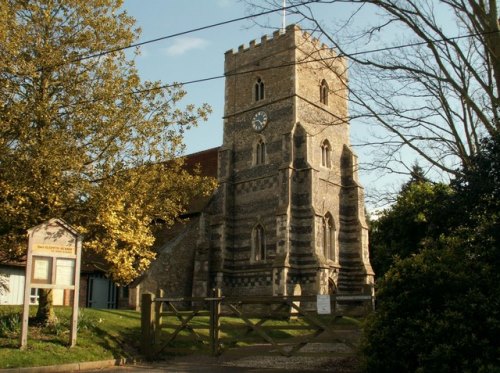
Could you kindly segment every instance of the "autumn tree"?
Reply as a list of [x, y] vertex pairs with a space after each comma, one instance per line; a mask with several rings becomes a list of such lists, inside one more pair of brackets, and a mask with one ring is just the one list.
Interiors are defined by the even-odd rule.
[[[316, 1], [288, 0], [288, 13], [294, 15], [302, 27], [337, 50], [340, 56], [346, 56], [349, 62], [349, 83], [352, 124], [367, 126], [366, 136], [358, 140], [373, 157], [371, 167], [395, 173], [409, 173], [413, 160], [418, 159], [424, 168], [435, 170], [434, 176], [455, 176], [478, 151], [481, 138], [491, 136], [500, 130], [500, 31], [498, 2], [494, 0], [323, 0]], [[282, 0], [253, 1], [247, 0], [253, 11], [282, 7]], [[323, 61], [326, 65], [336, 66], [330, 61]], [[328, 19], [324, 14], [333, 14]]]
[[215, 183], [182, 169], [183, 132], [207, 117], [210, 107], [178, 106], [186, 93], [180, 86], [163, 86], [161, 82], [142, 82], [135, 67], [133, 58], [128, 57], [123, 49], [137, 40], [140, 30], [134, 28], [134, 20], [122, 10], [120, 0], [4, 0], [0, 5], [0, 146], [0, 261], [20, 259], [25, 252], [25, 235], [27, 229], [51, 218], [62, 218], [84, 235], [84, 251], [99, 254], [113, 280], [122, 284], [128, 283], [146, 269], [154, 257], [151, 222], [160, 220], [168, 226], [179, 216], [192, 196], [210, 193]]

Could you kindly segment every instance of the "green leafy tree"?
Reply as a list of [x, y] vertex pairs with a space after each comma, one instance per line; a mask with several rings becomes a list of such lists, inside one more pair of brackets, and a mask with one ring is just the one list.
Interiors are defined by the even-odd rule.
[[139, 30], [134, 29], [134, 20], [120, 9], [121, 0], [5, 0], [0, 3], [0, 140], [0, 261], [20, 259], [25, 253], [24, 237], [27, 229], [51, 218], [62, 218], [84, 235], [84, 250], [98, 254], [104, 262], [113, 280], [125, 285], [146, 269], [155, 255], [151, 248], [154, 240], [150, 222], [160, 218], [167, 226], [173, 223], [194, 195], [211, 193], [215, 182], [184, 171], [182, 167], [183, 132], [207, 117], [210, 107], [178, 106], [186, 93], [180, 86], [163, 88], [161, 82], [142, 82], [132, 60], [120, 49], [131, 44], [138, 38]]
[[418, 254], [397, 261], [378, 284], [378, 308], [367, 324], [364, 349], [368, 372], [500, 372], [500, 289], [500, 188], [498, 183], [500, 176], [500, 147], [497, 136], [482, 142], [480, 153], [473, 158], [471, 163], [452, 184], [455, 193], [449, 201], [452, 207], [449, 211], [453, 227], [436, 238], [427, 240], [425, 245]]
[[[427, 248], [414, 256], [396, 262], [379, 285], [377, 296], [377, 311], [368, 322], [365, 333], [366, 342], [364, 349], [368, 372], [490, 372], [495, 368], [500, 371], [499, 353], [500, 345], [497, 337], [500, 332], [498, 269], [482, 261], [474, 260], [469, 256], [471, 248], [466, 241], [473, 237], [467, 231], [467, 239], [453, 238], [443, 240], [431, 248]], [[479, 234], [474, 239], [484, 238]], [[494, 249], [491, 245], [487, 250]]]
[[457, 190], [459, 198], [456, 199], [454, 208], [467, 212], [460, 217], [463, 224], [469, 226], [474, 226], [482, 224], [489, 224], [498, 220], [498, 215], [500, 211], [500, 132], [494, 136], [483, 140], [480, 152], [475, 156], [474, 161], [468, 167], [464, 168], [461, 174], [452, 182], [452, 186]]
[[415, 162], [412, 167], [410, 173], [410, 180], [404, 184], [401, 188], [401, 192], [405, 192], [406, 188], [416, 183], [429, 182], [430, 180], [425, 176], [425, 172], [422, 167], [417, 163], [419, 162]]
[[378, 219], [372, 221], [370, 225], [370, 239], [371, 261], [375, 272], [380, 278], [386, 273], [397, 258], [406, 258], [420, 251], [429, 239], [436, 238], [446, 230], [449, 223], [449, 201], [454, 191], [446, 184], [428, 182], [419, 178], [412, 180], [404, 185], [394, 204], [382, 212]]

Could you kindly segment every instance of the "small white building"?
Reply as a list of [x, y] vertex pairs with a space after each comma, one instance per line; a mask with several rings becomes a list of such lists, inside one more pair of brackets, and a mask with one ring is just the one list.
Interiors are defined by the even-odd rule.
[[[128, 287], [123, 287], [119, 288], [109, 279], [102, 274], [95, 272], [82, 273], [80, 291], [80, 306], [92, 308], [129, 308], [128, 291]], [[25, 263], [7, 264], [0, 265], [0, 282], [7, 287], [0, 287], [0, 305], [22, 305], [24, 297], [25, 275]], [[71, 290], [65, 289], [53, 289], [53, 304], [57, 306], [70, 305]], [[31, 288], [30, 304], [38, 305], [38, 288]]]
[[[24, 297], [25, 275], [25, 266], [21, 264], [14, 264], [10, 265], [0, 265], [0, 280], [6, 288], [2, 287], [0, 290], [0, 305], [22, 305]], [[32, 294], [29, 300], [31, 304], [38, 304], [38, 289], [32, 289]], [[55, 296], [53, 300], [57, 300]]]

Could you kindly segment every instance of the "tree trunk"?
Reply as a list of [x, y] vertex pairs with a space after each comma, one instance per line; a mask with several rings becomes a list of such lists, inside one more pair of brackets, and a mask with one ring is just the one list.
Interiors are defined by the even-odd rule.
[[48, 325], [53, 324], [57, 322], [57, 318], [54, 311], [53, 304], [53, 293], [52, 289], [39, 289], [39, 303], [37, 312], [36, 317], [37, 322], [43, 325]]

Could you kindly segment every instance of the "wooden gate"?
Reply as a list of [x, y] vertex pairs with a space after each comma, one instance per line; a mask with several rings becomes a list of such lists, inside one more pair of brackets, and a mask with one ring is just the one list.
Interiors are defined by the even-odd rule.
[[[284, 356], [292, 355], [327, 331], [335, 336], [333, 324], [353, 310], [364, 313], [372, 312], [374, 305], [374, 298], [370, 295], [333, 295], [329, 297], [331, 315], [319, 315], [317, 311], [317, 296], [268, 296], [228, 297], [222, 296], [220, 290], [214, 290], [213, 296], [201, 298], [189, 297], [163, 297], [161, 293], [156, 297], [148, 293], [142, 295], [141, 319], [142, 337], [141, 345], [143, 353], [151, 358], [168, 348], [178, 350], [180, 346], [209, 346], [211, 355], [216, 356], [224, 352], [225, 348], [234, 346], [242, 342], [248, 344], [255, 343], [257, 338], [268, 343], [280, 354]], [[336, 335], [335, 340], [349, 345], [349, 342]], [[283, 338], [283, 333], [294, 338]]]

